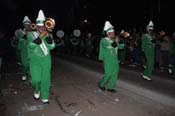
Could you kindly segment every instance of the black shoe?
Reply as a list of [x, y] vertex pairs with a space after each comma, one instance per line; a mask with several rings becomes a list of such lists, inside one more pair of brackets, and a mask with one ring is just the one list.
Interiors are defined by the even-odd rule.
[[48, 105], [49, 104], [49, 100], [48, 102], [43, 102], [44, 105]]
[[49, 104], [49, 100], [47, 99], [42, 99], [43, 104], [47, 104], [45, 105]]
[[106, 90], [112, 93], [116, 93], [117, 91], [114, 89], [108, 89]]
[[100, 86], [100, 83], [98, 83], [98, 86], [100, 90], [105, 91], [105, 87]]
[[39, 100], [39, 98], [37, 98], [33, 97], [35, 101]]

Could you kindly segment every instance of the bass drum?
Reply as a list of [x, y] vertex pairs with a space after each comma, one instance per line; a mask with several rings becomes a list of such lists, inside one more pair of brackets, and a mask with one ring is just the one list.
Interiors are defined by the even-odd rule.
[[64, 36], [64, 31], [60, 30], [58, 30], [56, 34], [58, 36], [56, 37], [63, 38]]
[[81, 31], [79, 29], [75, 29], [73, 32], [73, 35], [76, 37], [80, 37], [81, 35]]

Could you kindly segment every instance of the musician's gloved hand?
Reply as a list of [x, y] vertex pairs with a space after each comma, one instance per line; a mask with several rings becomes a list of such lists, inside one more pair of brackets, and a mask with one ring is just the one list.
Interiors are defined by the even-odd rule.
[[114, 48], [118, 46], [119, 45], [115, 42], [114, 42], [110, 44], [112, 45], [111, 46]]
[[154, 39], [150, 41], [153, 43], [156, 43], [156, 40]]
[[26, 41], [27, 37], [26, 39], [27, 35], [28, 34], [24, 34], [22, 38], [23, 39], [25, 39]]
[[48, 44], [52, 44], [53, 41], [52, 40], [49, 36], [48, 38], [47, 36], [46, 41]]
[[33, 44], [34, 43], [38, 45], [42, 43], [42, 40], [39, 38], [35, 38], [37, 39], [33, 40]]

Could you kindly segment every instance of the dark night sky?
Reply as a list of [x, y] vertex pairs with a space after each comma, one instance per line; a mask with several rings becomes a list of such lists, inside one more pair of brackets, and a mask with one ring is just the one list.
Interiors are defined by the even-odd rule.
[[[22, 26], [22, 22], [24, 15], [28, 15], [33, 22], [36, 19], [39, 9], [43, 9], [44, 13], [45, 13], [46, 17], [51, 17], [55, 18], [56, 22], [56, 30], [61, 28], [65, 30], [70, 30], [76, 27], [79, 27], [81, 22], [85, 19], [89, 20], [88, 21], [88, 27], [92, 30], [97, 30], [104, 25], [105, 20], [108, 20], [119, 30], [123, 28], [144, 27], [146, 26], [150, 19], [152, 19], [156, 27], [162, 29], [166, 30], [173, 31], [174, 20], [173, 16], [175, 9], [174, 5], [172, 3], [173, 1], [160, 1], [160, 11], [159, 9], [158, 0], [120, 0], [122, 1], [116, 0], [60, 0], [1, 0], [0, 9], [1, 18], [0, 19], [0, 29], [7, 31], [15, 31], [13, 30]], [[93, 29], [90, 28], [93, 27]]]

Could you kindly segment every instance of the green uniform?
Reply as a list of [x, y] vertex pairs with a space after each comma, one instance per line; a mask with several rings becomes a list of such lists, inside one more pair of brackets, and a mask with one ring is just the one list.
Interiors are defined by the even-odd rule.
[[29, 66], [28, 56], [28, 52], [27, 43], [26, 37], [23, 37], [19, 38], [19, 43], [18, 48], [20, 51], [20, 55], [22, 67], [22, 73], [26, 76]]
[[175, 58], [175, 43], [172, 43], [170, 51], [171, 56], [174, 58]]
[[27, 37], [29, 42], [28, 49], [30, 64], [30, 69], [32, 80], [32, 85], [36, 93], [40, 92], [41, 94], [41, 98], [44, 99], [48, 99], [49, 95], [50, 82], [51, 82], [50, 78], [51, 64], [51, 59], [50, 50], [54, 49], [55, 46], [54, 41], [52, 44], [48, 44], [46, 41], [46, 38], [48, 37], [45, 36], [41, 38], [42, 42], [43, 43], [38, 45], [33, 42], [34, 39], [38, 38], [39, 34], [39, 32], [30, 32]]
[[17, 41], [16, 51], [17, 59], [21, 64], [21, 50], [22, 42], [20, 40], [22, 36], [20, 32], [22, 30], [17, 30], [17, 33], [15, 33]]
[[[125, 47], [121, 50], [119, 50], [119, 54], [117, 55], [119, 55], [119, 59], [121, 63], [124, 63], [126, 58], [126, 47]], [[121, 39], [122, 43], [126, 43], [125, 42], [124, 38]]]
[[17, 38], [17, 45], [15, 49], [16, 51], [16, 57], [18, 62], [20, 62], [20, 52], [19, 45], [20, 47], [19, 38]]
[[115, 48], [110, 45], [114, 42], [107, 37], [105, 38], [103, 38], [100, 42], [99, 61], [100, 60], [102, 60], [103, 61], [105, 74], [102, 80], [100, 80], [100, 83], [99, 81], [101, 87], [106, 87], [104, 86], [108, 85], [108, 89], [114, 89], [116, 85], [116, 81], [118, 77], [119, 67], [119, 63], [117, 55], [118, 53], [118, 49], [122, 49], [124, 48], [124, 44], [121, 44], [117, 43], [117, 47], [115, 47]]
[[144, 34], [142, 37], [142, 51], [144, 52], [146, 59], [146, 68], [143, 74], [143, 75], [148, 77], [151, 78], [153, 69], [154, 67], [154, 46], [152, 42], [153, 39], [152, 39], [151, 35], [147, 34]]

